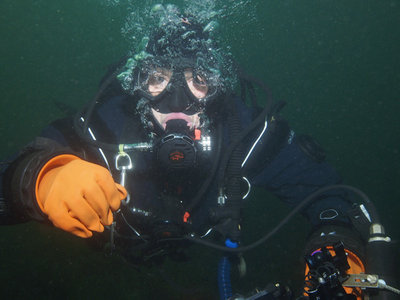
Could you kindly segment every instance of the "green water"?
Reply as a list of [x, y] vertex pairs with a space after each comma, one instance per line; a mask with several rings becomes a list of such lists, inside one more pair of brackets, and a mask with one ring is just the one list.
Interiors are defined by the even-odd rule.
[[[400, 109], [400, 1], [373, 0], [329, 1], [288, 1], [256, 0], [229, 15], [220, 25], [224, 40], [230, 41], [231, 50], [238, 62], [251, 74], [267, 82], [275, 98], [289, 102], [283, 112], [295, 131], [312, 134], [327, 150], [330, 162], [337, 168], [347, 183], [362, 189], [376, 204], [388, 233], [395, 239], [399, 239], [400, 186], [400, 127], [398, 117]], [[2, 96], [0, 103], [0, 135], [2, 143], [1, 156], [9, 155], [31, 140], [49, 122], [64, 115], [54, 103], [58, 101], [78, 108], [95, 94], [99, 81], [109, 64], [119, 59], [128, 49], [129, 43], [120, 33], [127, 16], [127, 5], [106, 6], [95, 0], [45, 1], [21, 1], [1, 0], [0, 5], [0, 89]], [[168, 262], [160, 268], [136, 269], [126, 265], [120, 257], [109, 257], [88, 247], [82, 240], [41, 224], [29, 223], [0, 228], [0, 294], [2, 299], [216, 299], [216, 267], [219, 256], [217, 252], [198, 246], [190, 250], [193, 260], [177, 264]], [[247, 255], [249, 275], [241, 280], [234, 276], [234, 285], [243, 291], [277, 280], [297, 286], [302, 282], [300, 257], [307, 226], [299, 216], [286, 227], [273, 240]], [[260, 236], [277, 222], [288, 209], [263, 192], [257, 190], [247, 211], [246, 243]], [[163, 277], [172, 278], [179, 287], [167, 282]], [[234, 1], [225, 0], [227, 6], [233, 5]], [[266, 209], [258, 215], [261, 207]]]

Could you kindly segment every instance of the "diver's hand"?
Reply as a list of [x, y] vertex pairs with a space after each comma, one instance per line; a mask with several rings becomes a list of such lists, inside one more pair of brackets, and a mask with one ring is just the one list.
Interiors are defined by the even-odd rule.
[[113, 220], [112, 212], [119, 209], [121, 201], [126, 198], [127, 192], [124, 187], [114, 182], [114, 181], [108, 170], [98, 165], [87, 162], [73, 155], [60, 155], [50, 160], [42, 169], [39, 174], [36, 184], [36, 195], [37, 201], [41, 209], [55, 226], [83, 238], [91, 237], [93, 235], [92, 231], [104, 232], [104, 225], [110, 225]]

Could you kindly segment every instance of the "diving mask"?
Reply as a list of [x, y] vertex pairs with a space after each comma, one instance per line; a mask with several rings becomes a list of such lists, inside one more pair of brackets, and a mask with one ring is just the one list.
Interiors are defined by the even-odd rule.
[[[192, 112], [201, 110], [209, 103], [217, 97], [221, 89], [222, 85], [218, 72], [211, 72], [187, 63], [173, 64], [164, 64], [152, 62], [148, 62], [143, 64], [141, 68], [137, 71], [135, 83], [136, 85], [135, 90], [139, 92], [142, 96], [150, 101], [151, 106], [162, 112], [173, 111], [183, 111], [189, 107], [194, 106], [196, 109]], [[179, 97], [181, 102], [180, 104], [186, 107], [179, 107], [174, 110], [168, 109], [164, 109], [160, 104], [167, 97], [171, 98], [171, 96]], [[182, 103], [182, 98], [187, 98], [183, 100], [186, 103]]]

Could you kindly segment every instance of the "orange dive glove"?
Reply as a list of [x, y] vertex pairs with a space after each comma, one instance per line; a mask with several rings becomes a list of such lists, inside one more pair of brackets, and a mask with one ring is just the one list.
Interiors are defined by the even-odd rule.
[[127, 192], [124, 187], [114, 182], [114, 181], [108, 170], [103, 167], [83, 160], [73, 155], [66, 154], [64, 155], [56, 156], [46, 163], [39, 173], [36, 183], [36, 198], [40, 208], [54, 225], [77, 236], [85, 238], [93, 236], [92, 231], [104, 232], [104, 225], [110, 225], [113, 220], [112, 212], [119, 209], [121, 201], [126, 198]]

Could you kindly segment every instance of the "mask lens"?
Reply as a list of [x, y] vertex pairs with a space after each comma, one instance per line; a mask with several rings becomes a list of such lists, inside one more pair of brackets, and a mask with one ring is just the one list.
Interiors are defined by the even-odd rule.
[[209, 89], [207, 81], [205, 76], [198, 73], [195, 73], [191, 70], [185, 70], [184, 74], [187, 85], [191, 93], [198, 99], [202, 99], [206, 97], [207, 97]]
[[172, 71], [168, 69], [159, 67], [154, 68], [150, 67], [143, 71], [141, 75], [141, 86], [142, 90], [148, 93], [154, 97], [159, 95], [165, 90], [169, 83], [171, 79], [172, 75]]

